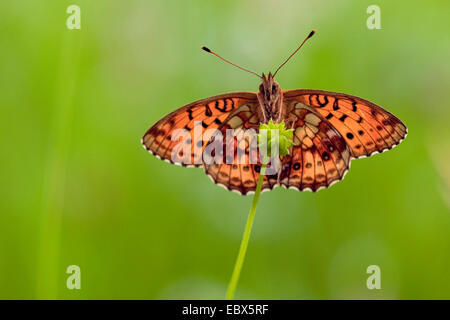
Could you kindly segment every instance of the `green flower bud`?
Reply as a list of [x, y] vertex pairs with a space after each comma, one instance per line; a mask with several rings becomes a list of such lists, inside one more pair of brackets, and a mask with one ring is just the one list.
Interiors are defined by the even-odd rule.
[[271, 120], [266, 124], [260, 124], [260, 130], [258, 136], [258, 144], [259, 148], [267, 151], [269, 158], [272, 154], [276, 154], [276, 151], [271, 149], [278, 147], [278, 154], [282, 156], [289, 154], [289, 150], [293, 145], [293, 129], [285, 129], [285, 122], [275, 123]]

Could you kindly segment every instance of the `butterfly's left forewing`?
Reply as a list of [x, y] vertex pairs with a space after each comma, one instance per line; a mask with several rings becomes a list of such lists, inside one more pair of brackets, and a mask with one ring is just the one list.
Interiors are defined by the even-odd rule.
[[[195, 102], [176, 110], [163, 118], [159, 121], [146, 132], [142, 139], [143, 146], [151, 153], [159, 158], [169, 162], [186, 166], [202, 166], [201, 153], [208, 142], [209, 137], [203, 134], [206, 130], [219, 128], [227, 119], [232, 113], [247, 104], [253, 104], [257, 102], [256, 94], [248, 92], [236, 92], [217, 96]], [[176, 159], [183, 159], [183, 161], [174, 160], [173, 153], [174, 149], [180, 142], [178, 138], [174, 136], [178, 129], [184, 130], [187, 136], [183, 139], [185, 143], [192, 144], [190, 155], [177, 157]], [[196, 123], [198, 127], [197, 130], [193, 130]], [[202, 135], [194, 136], [197, 132]]]

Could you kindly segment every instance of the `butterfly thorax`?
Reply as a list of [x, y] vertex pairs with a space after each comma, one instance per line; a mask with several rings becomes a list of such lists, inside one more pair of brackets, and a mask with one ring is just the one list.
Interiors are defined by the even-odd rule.
[[267, 124], [269, 120], [273, 120], [275, 122], [281, 122], [285, 113], [283, 109], [283, 96], [282, 91], [278, 83], [274, 79], [273, 75], [270, 72], [267, 77], [263, 72], [262, 77], [263, 80], [259, 87], [257, 95], [260, 107], [260, 121]]

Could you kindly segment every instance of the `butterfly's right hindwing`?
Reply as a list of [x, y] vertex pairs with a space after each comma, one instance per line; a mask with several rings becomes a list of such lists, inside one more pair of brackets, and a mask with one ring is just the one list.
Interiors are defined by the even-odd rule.
[[287, 188], [293, 188], [300, 191], [307, 190], [316, 192], [322, 188], [327, 188], [337, 181], [342, 180], [350, 166], [351, 154], [349, 149], [343, 138], [328, 122], [324, 120], [314, 111], [304, 107], [302, 104], [289, 101], [286, 101], [290, 108], [288, 117], [291, 121], [288, 121], [290, 128], [294, 129], [294, 145], [291, 149], [289, 155], [283, 157], [281, 171], [279, 175], [279, 184]]

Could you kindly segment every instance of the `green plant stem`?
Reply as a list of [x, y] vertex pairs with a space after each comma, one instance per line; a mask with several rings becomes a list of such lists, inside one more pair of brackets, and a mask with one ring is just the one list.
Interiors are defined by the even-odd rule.
[[59, 289], [63, 287], [60, 279], [66, 267], [60, 265], [61, 255], [61, 234], [65, 205], [66, 178], [71, 135], [75, 102], [77, 95], [78, 73], [82, 51], [82, 34], [71, 33], [72, 32], [62, 32], [61, 55], [58, 65], [59, 72], [56, 81], [57, 85], [55, 90], [53, 118], [50, 130], [48, 154], [43, 183], [41, 215], [38, 228], [36, 275], [36, 299], [54, 300], [58, 298]]
[[263, 164], [260, 173], [257, 185], [252, 203], [247, 220], [242, 240], [240, 246], [239, 252], [237, 257], [232, 275], [228, 288], [226, 296], [226, 300], [232, 300], [236, 289], [240, 274], [245, 258], [251, 232], [254, 219], [255, 213], [261, 190], [266, 168], [266, 164]]

